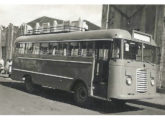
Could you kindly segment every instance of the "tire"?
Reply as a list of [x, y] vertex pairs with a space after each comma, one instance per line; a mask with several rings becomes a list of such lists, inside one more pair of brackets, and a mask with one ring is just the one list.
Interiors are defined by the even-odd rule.
[[80, 83], [76, 84], [76, 85], [74, 89], [75, 93], [74, 94], [74, 99], [75, 103], [79, 106], [87, 106], [89, 101], [88, 92], [88, 91], [86, 87], [83, 83]]
[[27, 76], [25, 79], [25, 88], [28, 93], [34, 93], [35, 91], [35, 85], [34, 85], [30, 76]]

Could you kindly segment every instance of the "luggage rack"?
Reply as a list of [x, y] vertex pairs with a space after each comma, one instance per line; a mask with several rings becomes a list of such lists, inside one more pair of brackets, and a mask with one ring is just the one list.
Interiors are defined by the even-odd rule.
[[23, 36], [30, 35], [35, 35], [46, 34], [61, 33], [74, 32], [83, 31], [87, 31], [87, 29], [81, 27], [71, 26], [58, 26], [56, 27], [43, 28], [37, 29], [27, 30], [27, 32], [23, 34]]

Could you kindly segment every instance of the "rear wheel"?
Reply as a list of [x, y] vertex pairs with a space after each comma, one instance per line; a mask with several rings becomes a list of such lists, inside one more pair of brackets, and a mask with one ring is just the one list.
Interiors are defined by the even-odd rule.
[[74, 89], [75, 93], [74, 94], [74, 101], [75, 101], [77, 105], [82, 106], [86, 106], [89, 101], [87, 100], [89, 100], [88, 93], [86, 86], [82, 83], [78, 83], [78, 85], [77, 83]]
[[35, 85], [34, 85], [30, 76], [26, 76], [28, 77], [25, 77], [25, 87], [27, 92], [31, 93], [35, 92]]

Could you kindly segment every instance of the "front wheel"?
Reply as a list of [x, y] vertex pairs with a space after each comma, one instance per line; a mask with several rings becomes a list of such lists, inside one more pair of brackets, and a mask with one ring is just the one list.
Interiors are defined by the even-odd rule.
[[86, 106], [87, 105], [89, 101], [88, 102], [89, 98], [88, 95], [88, 91], [85, 85], [81, 83], [79, 83], [75, 86], [74, 91], [75, 91], [74, 96], [74, 101], [75, 101], [77, 105], [82, 106]]

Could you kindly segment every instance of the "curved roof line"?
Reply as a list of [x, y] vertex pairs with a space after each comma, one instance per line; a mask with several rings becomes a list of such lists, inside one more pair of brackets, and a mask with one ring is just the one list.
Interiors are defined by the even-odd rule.
[[44, 34], [36, 35], [22, 36], [17, 38], [15, 42], [21, 42], [38, 41], [55, 41], [70, 40], [74, 40], [91, 39], [111, 39], [115, 38], [130, 39], [132, 38], [131, 34], [127, 31], [126, 30], [118, 29], [109, 29], [107, 30], [96, 30], [81, 32], [72, 32], [68, 33], [52, 34]]
[[39, 42], [45, 41], [43, 42], [50, 41], [63, 41], [67, 42], [66, 41], [70, 42], [71, 41], [82, 40], [86, 41], [89, 40], [109, 40], [115, 38], [117, 38], [131, 40], [138, 42], [140, 42], [155, 46], [157, 45], [154, 40], [152, 38], [150, 43], [149, 43], [139, 40], [133, 39], [131, 35], [128, 31], [120, 29], [109, 29], [107, 30], [94, 30], [82, 32], [76, 32], [62, 33], [54, 34], [56, 33], [50, 34], [43, 34], [35, 35], [21, 36], [17, 38], [15, 42], [34, 42], [41, 41]]

